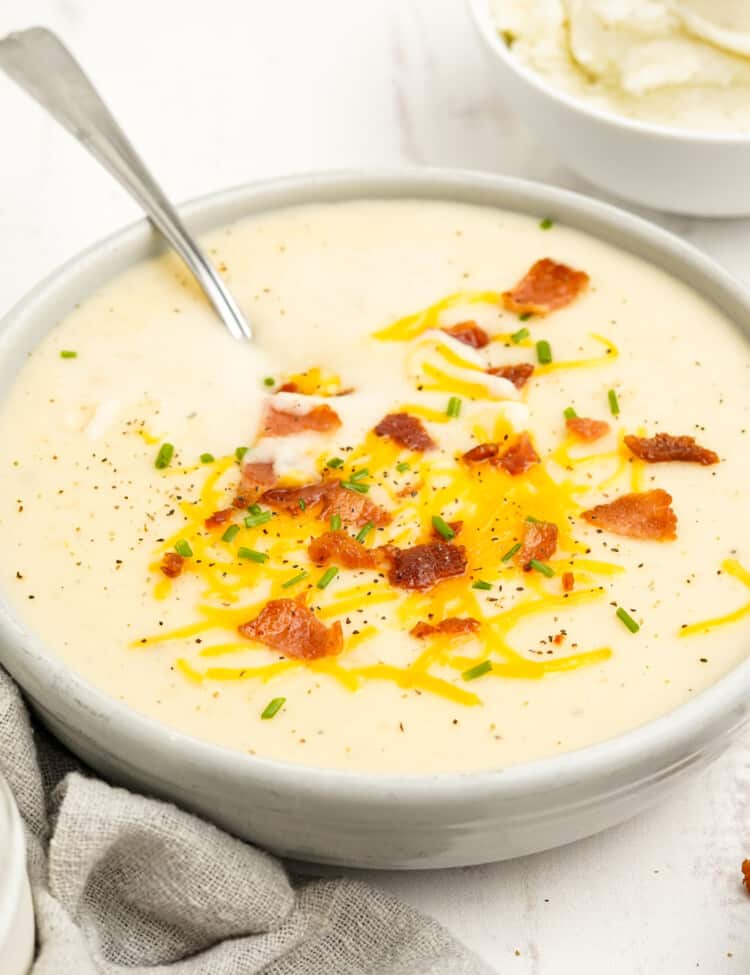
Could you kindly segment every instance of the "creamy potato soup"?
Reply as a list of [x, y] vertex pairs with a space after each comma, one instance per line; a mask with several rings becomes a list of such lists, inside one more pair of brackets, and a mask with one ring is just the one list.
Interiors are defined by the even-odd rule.
[[499, 767], [576, 749], [626, 731], [683, 704], [743, 659], [750, 635], [750, 522], [746, 510], [750, 394], [748, 347], [729, 321], [690, 288], [635, 257], [549, 220], [443, 202], [376, 201], [299, 207], [255, 217], [207, 236], [206, 245], [257, 330], [255, 346], [229, 338], [177, 260], [169, 256], [133, 267], [70, 312], [28, 359], [2, 405], [0, 511], [2, 587], [23, 619], [75, 670], [113, 697], [177, 730], [251, 754], [342, 769], [416, 772]]

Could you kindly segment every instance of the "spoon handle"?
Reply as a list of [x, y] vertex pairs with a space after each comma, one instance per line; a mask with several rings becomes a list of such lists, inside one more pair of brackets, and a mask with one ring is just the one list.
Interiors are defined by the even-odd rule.
[[233, 298], [216, 271], [183, 224], [173, 207], [144, 164], [90, 81], [68, 50], [53, 33], [43, 28], [33, 28], [22, 32], [11, 34], [0, 41], [0, 67], [38, 102], [83, 145], [121, 184], [143, 208], [153, 223], [187, 264], [231, 334], [237, 339], [252, 339], [252, 332]]

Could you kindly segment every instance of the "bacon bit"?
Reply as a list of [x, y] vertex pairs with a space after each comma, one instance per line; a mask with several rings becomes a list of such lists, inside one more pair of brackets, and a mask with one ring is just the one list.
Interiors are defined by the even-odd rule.
[[524, 525], [524, 532], [522, 542], [522, 546], [517, 555], [517, 562], [528, 570], [531, 560], [545, 562], [555, 554], [558, 540], [558, 527], [553, 523], [538, 521], [531, 522], [527, 521]]
[[588, 285], [589, 277], [586, 273], [546, 258], [535, 263], [521, 280], [509, 291], [504, 292], [502, 296], [504, 307], [509, 311], [519, 314], [545, 315], [552, 311], [569, 305]]
[[575, 584], [575, 578], [573, 572], [569, 571], [565, 571], [562, 576], [562, 586], [563, 592], [567, 593], [573, 591]]
[[221, 526], [231, 519], [234, 511], [233, 507], [217, 510], [204, 521], [206, 529], [212, 530]]
[[742, 863], [743, 882], [749, 894], [750, 892], [750, 859], [745, 859]]
[[337, 481], [322, 481], [301, 487], [275, 488], [265, 492], [259, 499], [272, 507], [284, 510], [291, 514], [300, 514], [300, 501], [304, 502], [305, 510], [322, 502], [320, 517], [326, 518], [338, 514], [344, 523], [361, 527], [371, 521], [378, 528], [390, 523], [391, 517], [389, 513], [362, 495], [345, 489]]
[[499, 452], [499, 444], [488, 442], [480, 444], [463, 454], [462, 458], [465, 462], [472, 463], [478, 463], [496, 458]]
[[581, 440], [589, 442], [599, 439], [609, 432], [611, 426], [605, 421], [582, 417], [571, 417], [566, 419], [566, 426], [568, 430]]
[[515, 444], [510, 447], [507, 451], [494, 462], [513, 476], [521, 475], [540, 460], [528, 433], [524, 432], [519, 437]]
[[706, 466], [718, 463], [720, 459], [716, 453], [697, 444], [694, 438], [690, 436], [672, 436], [666, 433], [659, 433], [651, 438], [642, 438], [631, 435], [624, 436], [624, 442], [633, 454], [641, 460], [650, 463], [656, 463], [674, 461], [697, 463]]
[[413, 451], [425, 451], [435, 448], [436, 444], [424, 427], [420, 419], [404, 412], [385, 416], [374, 429], [376, 435], [390, 438], [401, 445]]
[[164, 555], [160, 568], [161, 572], [167, 577], [171, 579], [177, 578], [183, 572], [184, 562], [184, 557], [174, 552], [169, 552]]
[[473, 348], [478, 349], [486, 347], [490, 342], [490, 338], [486, 331], [479, 326], [474, 320], [462, 322], [452, 326], [442, 328], [441, 330], [459, 341]]
[[260, 500], [272, 507], [284, 510], [291, 514], [297, 514], [301, 511], [300, 502], [301, 500], [306, 509], [315, 505], [322, 501], [328, 492], [332, 490], [334, 482], [322, 481], [317, 483], [298, 487], [285, 487], [273, 488], [263, 493]]
[[241, 636], [260, 642], [290, 658], [310, 660], [339, 654], [343, 648], [343, 635], [340, 621], [335, 623], [328, 629], [305, 604], [304, 597], [296, 599], [283, 598], [269, 601], [256, 618], [237, 626]]
[[564, 643], [566, 634], [562, 630], [556, 634], [552, 639], [552, 641], [555, 645], [560, 646]]
[[469, 617], [465, 618], [449, 617], [436, 624], [432, 624], [425, 621], [419, 621], [409, 632], [418, 639], [423, 639], [429, 636], [438, 634], [457, 635], [477, 632], [480, 628], [479, 620]]
[[530, 363], [519, 363], [515, 364], [487, 368], [486, 372], [491, 375], [502, 377], [510, 381], [517, 389], [521, 389], [528, 382], [534, 371], [534, 365]]
[[277, 479], [272, 462], [248, 462], [243, 465], [241, 478], [237, 494], [233, 501], [233, 507], [238, 508], [245, 508], [258, 501], [263, 492], [274, 485]]
[[312, 561], [320, 565], [330, 562], [334, 562], [347, 568], [377, 568], [382, 562], [382, 552], [378, 549], [368, 549], [361, 542], [342, 531], [328, 531], [321, 536], [312, 540], [308, 548], [308, 553]]
[[283, 412], [270, 404], [267, 408], [262, 431], [264, 435], [284, 437], [308, 430], [324, 433], [332, 431], [341, 427], [341, 421], [337, 413], [328, 404], [319, 404], [306, 413]]
[[619, 535], [636, 538], [664, 541], [676, 539], [677, 518], [671, 507], [672, 496], [662, 489], [654, 489], [646, 492], [626, 494], [607, 504], [598, 505], [582, 513], [583, 519], [595, 526]]
[[397, 492], [396, 496], [401, 498], [405, 497], [414, 496], [424, 487], [424, 480], [419, 480], [406, 485]]
[[426, 590], [445, 578], [462, 575], [466, 568], [467, 562], [464, 546], [456, 545], [442, 541], [435, 541], [401, 550], [394, 546], [385, 546], [383, 550], [391, 565], [388, 575], [389, 580], [392, 585], [408, 589]]
[[274, 392], [279, 393], [299, 393], [299, 388], [297, 384], [293, 382], [285, 382]]
[[[447, 522], [448, 526], [453, 530], [454, 536], [458, 536], [462, 529], [464, 522], [460, 519], [455, 521]], [[439, 539], [443, 539], [443, 537], [437, 530], [433, 524], [432, 529], [432, 534]]]

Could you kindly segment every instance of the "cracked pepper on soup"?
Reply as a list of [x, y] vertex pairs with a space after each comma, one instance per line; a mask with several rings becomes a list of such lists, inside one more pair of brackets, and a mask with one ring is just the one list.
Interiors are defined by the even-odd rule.
[[20, 615], [71, 668], [126, 705], [185, 733], [255, 755], [337, 768], [422, 772], [504, 766], [576, 749], [627, 731], [684, 703], [742, 660], [750, 637], [750, 527], [745, 500], [750, 402], [748, 347], [727, 319], [686, 285], [627, 253], [548, 220], [445, 202], [375, 201], [299, 207], [257, 216], [209, 235], [207, 247], [256, 328], [257, 344], [240, 345], [227, 336], [175, 257], [137, 264], [71, 311], [26, 362], [2, 406], [0, 508], [2, 585]]

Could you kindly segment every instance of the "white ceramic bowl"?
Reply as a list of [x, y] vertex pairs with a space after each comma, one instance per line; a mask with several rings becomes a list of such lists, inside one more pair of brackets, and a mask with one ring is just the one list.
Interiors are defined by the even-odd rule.
[[[6, 600], [0, 598], [0, 659], [22, 686], [44, 722], [91, 766], [116, 782], [168, 798], [201, 813], [235, 833], [290, 857], [345, 865], [387, 868], [441, 867], [490, 861], [530, 853], [575, 840], [617, 823], [647, 807], [722, 751], [750, 708], [750, 661], [676, 711], [613, 740], [561, 756], [494, 771], [429, 775], [383, 775], [306, 767], [236, 752], [180, 735], [113, 700], [75, 674], [21, 622]], [[682, 241], [633, 216], [586, 198], [548, 187], [480, 174], [421, 171], [386, 174], [338, 174], [309, 176], [243, 187], [200, 200], [184, 209], [188, 223], [199, 233], [251, 214], [289, 205], [363, 198], [409, 198], [442, 199], [499, 207], [542, 217], [549, 216], [636, 254], [687, 282], [750, 333], [750, 301], [739, 285], [713, 262]], [[145, 220], [99, 244], [70, 262], [26, 297], [6, 319], [0, 335], [0, 390], [5, 388], [38, 342], [74, 304], [119, 272], [157, 252], [157, 241]]]
[[665, 211], [700, 216], [732, 217], [750, 214], [750, 135], [712, 134], [648, 124], [600, 110], [550, 85], [537, 73], [516, 58], [496, 30], [488, 0], [468, 0], [472, 14], [503, 93], [520, 118], [560, 155], [564, 162], [595, 185], [632, 202]]
[[34, 948], [34, 922], [30, 890], [26, 870], [25, 844], [20, 818], [11, 793], [4, 780], [0, 777], [0, 968], [2, 975], [26, 975], [31, 966]]

